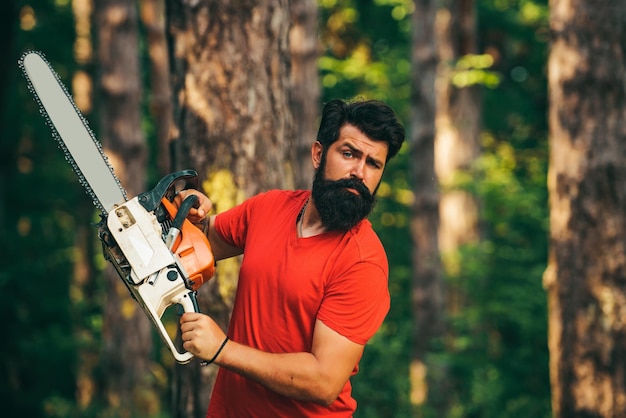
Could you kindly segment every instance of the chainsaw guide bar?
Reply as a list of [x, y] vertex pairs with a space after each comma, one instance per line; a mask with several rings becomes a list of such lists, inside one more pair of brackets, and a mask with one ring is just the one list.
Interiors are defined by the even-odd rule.
[[85, 118], [80, 111], [58, 76], [41, 52], [29, 51], [22, 55], [18, 63], [28, 82], [28, 89], [33, 94], [46, 123], [53, 132], [53, 136], [63, 151], [65, 157], [78, 177], [81, 184], [92, 199], [94, 204], [103, 214], [107, 214], [114, 206], [127, 200], [126, 192], [122, 187], [100, 144], [96, 139]]

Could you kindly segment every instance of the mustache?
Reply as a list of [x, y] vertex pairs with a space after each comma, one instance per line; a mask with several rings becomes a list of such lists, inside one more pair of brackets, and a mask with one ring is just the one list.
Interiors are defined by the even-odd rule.
[[356, 190], [362, 198], [368, 199], [372, 199], [372, 194], [362, 181], [353, 177], [348, 179], [330, 180], [324, 180], [325, 186], [329, 188], [335, 189], [339, 189], [350, 188]]

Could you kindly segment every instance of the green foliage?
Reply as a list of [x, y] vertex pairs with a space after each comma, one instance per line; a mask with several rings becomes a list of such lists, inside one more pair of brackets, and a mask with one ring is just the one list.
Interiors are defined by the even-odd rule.
[[457, 60], [452, 76], [452, 83], [455, 87], [460, 88], [470, 87], [474, 85], [480, 85], [492, 88], [497, 87], [500, 83], [500, 75], [488, 69], [493, 65], [494, 61], [492, 56], [488, 54], [469, 54]]
[[321, 0], [320, 5], [320, 34], [323, 44], [323, 52], [319, 60], [320, 78], [322, 85], [322, 102], [337, 98], [347, 99], [359, 96], [383, 100], [392, 106], [404, 120], [408, 122], [410, 92], [410, 21], [408, 13], [412, 8], [412, 2], [408, 0]]
[[481, 198], [485, 232], [485, 238], [478, 246], [465, 248], [458, 254], [462, 271], [458, 276], [450, 277], [448, 287], [455, 292], [455, 300], [462, 300], [461, 305], [453, 307], [449, 317], [448, 353], [455, 405], [450, 417], [550, 417], [547, 340], [547, 305], [541, 282], [542, 274], [546, 264], [547, 248], [547, 197], [545, 191], [545, 166], [538, 166], [536, 170], [521, 178], [515, 176], [511, 162], [523, 164], [506, 143], [500, 147], [485, 147], [489, 152], [479, 161], [471, 179], [464, 186]]
[[505, 8], [502, 1], [480, 2], [479, 13], [481, 48], [497, 58], [490, 70], [499, 74], [500, 83], [497, 88], [484, 90], [483, 117], [483, 154], [472, 171], [458, 181], [458, 186], [472, 192], [481, 203], [484, 239], [477, 246], [463, 249], [457, 256], [463, 272], [449, 279], [448, 289], [453, 289], [461, 305], [449, 313], [449, 359], [453, 400], [449, 417], [516, 417], [523, 416], [550, 417], [550, 392], [548, 369], [546, 296], [542, 288], [542, 275], [547, 262], [548, 214], [546, 179], [548, 156], [547, 141], [545, 60], [546, 56], [547, 6], [545, 2], [509, 1]]

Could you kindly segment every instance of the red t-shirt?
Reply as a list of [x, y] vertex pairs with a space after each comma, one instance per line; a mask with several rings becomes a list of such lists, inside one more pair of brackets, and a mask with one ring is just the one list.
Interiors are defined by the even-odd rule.
[[[389, 309], [390, 301], [387, 284], [388, 266], [385, 252], [369, 221], [365, 220], [347, 233], [329, 232], [306, 238], [297, 238], [296, 218], [310, 195], [310, 191], [284, 191], [274, 190], [249, 199], [241, 205], [217, 216], [214, 228], [228, 244], [244, 249], [237, 292], [228, 333], [233, 341], [271, 353], [310, 352], [316, 319], [353, 342], [364, 345], [380, 327]], [[219, 371], [206, 417], [226, 418], [263, 417], [351, 417], [356, 407], [356, 402], [351, 396], [351, 384], [347, 382], [337, 400], [328, 407], [309, 402], [298, 401], [277, 394], [246, 378], [223, 368]], [[355, 365], [353, 375], [359, 370]]]

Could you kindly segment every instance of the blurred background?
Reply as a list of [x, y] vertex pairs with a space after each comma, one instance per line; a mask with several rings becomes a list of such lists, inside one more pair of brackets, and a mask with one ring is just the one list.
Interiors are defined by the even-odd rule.
[[[378, 98], [393, 106], [407, 129], [407, 144], [386, 169], [372, 221], [388, 252], [392, 308], [380, 332], [370, 341], [353, 382], [358, 417], [552, 417], [548, 343], [548, 299], [542, 279], [547, 267], [550, 237], [548, 177], [549, 155], [548, 61], [550, 36], [548, 0], [260, 0], [183, 2], [178, 0], [5, 0], [1, 2], [0, 116], [4, 125], [0, 148], [0, 315], [3, 323], [0, 350], [0, 404], [6, 417], [204, 417], [215, 369], [195, 364], [177, 366], [104, 258], [93, 225], [99, 217], [40, 115], [17, 62], [27, 49], [44, 52], [90, 125], [131, 197], [152, 187], [163, 175], [185, 167], [199, 171], [203, 188], [221, 211], [267, 188], [308, 188], [312, 177], [308, 152], [314, 140], [322, 104], [333, 98]], [[237, 261], [220, 264], [216, 278], [200, 290], [202, 309], [226, 324], [236, 282]], [[623, 15], [623, 6], [615, 5], [605, 16]], [[164, 318], [174, 334], [176, 317]], [[624, 57], [609, 47], [622, 67]], [[613, 108], [624, 109], [622, 99]]]

